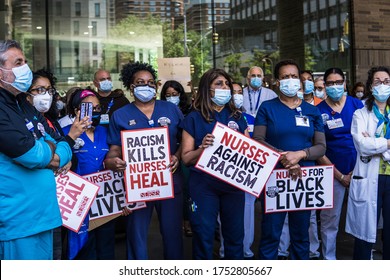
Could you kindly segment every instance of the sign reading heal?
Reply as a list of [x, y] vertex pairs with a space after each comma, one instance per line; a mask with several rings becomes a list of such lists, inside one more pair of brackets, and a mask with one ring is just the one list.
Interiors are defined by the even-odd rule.
[[127, 164], [125, 171], [125, 182], [127, 202], [150, 201], [171, 198], [174, 196], [172, 174], [169, 167], [170, 161], [170, 151], [168, 127], [160, 127], [155, 128], [121, 131], [123, 161], [124, 160]]
[[131, 210], [135, 210], [141, 208], [146, 207], [145, 202], [140, 202], [129, 204], [126, 201], [124, 185], [124, 172], [114, 172], [110, 170], [106, 170], [104, 171], [91, 174], [83, 176], [84, 178], [100, 187], [99, 191], [91, 207], [89, 215], [90, 215], [90, 221], [104, 217], [110, 216], [115, 214], [122, 213], [122, 208], [127, 207]]
[[222, 124], [217, 122], [212, 133], [215, 137], [213, 146], [204, 149], [196, 165], [197, 168], [257, 197], [259, 196], [267, 180], [275, 166], [280, 156], [280, 154], [248, 137]]
[[75, 232], [78, 232], [82, 223], [88, 212], [94, 199], [100, 187], [96, 185], [74, 173], [70, 171], [65, 174], [61, 174], [56, 177], [56, 186], [57, 198], [64, 226]]
[[297, 180], [292, 180], [287, 169], [278, 169], [273, 171], [265, 187], [265, 213], [292, 211], [297, 210], [328, 209], [333, 207], [333, 165], [323, 165], [325, 166], [302, 167], [302, 178], [298, 178]]

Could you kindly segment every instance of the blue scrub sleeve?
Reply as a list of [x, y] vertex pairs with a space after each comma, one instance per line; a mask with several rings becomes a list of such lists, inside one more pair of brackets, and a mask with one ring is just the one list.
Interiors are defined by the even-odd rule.
[[60, 160], [60, 165], [59, 167], [61, 168], [69, 162], [72, 158], [72, 151], [69, 145], [66, 141], [60, 141], [62, 142], [58, 142], [56, 147], [55, 154], [57, 154], [59, 156]]

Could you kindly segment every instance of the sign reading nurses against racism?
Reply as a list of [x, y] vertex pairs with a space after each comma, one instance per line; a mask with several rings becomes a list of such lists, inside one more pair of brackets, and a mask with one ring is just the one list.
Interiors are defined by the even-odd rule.
[[172, 174], [169, 168], [170, 160], [170, 151], [168, 127], [161, 127], [155, 128], [123, 131], [121, 132], [123, 160], [127, 162], [127, 166], [125, 172], [125, 182], [127, 202], [150, 201], [171, 198], [174, 196]]
[[204, 149], [196, 165], [197, 168], [257, 197], [259, 196], [267, 180], [275, 166], [280, 156], [280, 154], [271, 149], [236, 131], [222, 124], [217, 122], [212, 133], [215, 137], [213, 146]]
[[78, 232], [82, 223], [88, 212], [94, 199], [100, 187], [94, 184], [74, 173], [70, 171], [65, 174], [61, 174], [56, 177], [56, 189], [59, 206], [62, 217], [63, 225], [74, 232]]
[[281, 212], [297, 210], [328, 209], [333, 207], [333, 165], [323, 165], [325, 166], [302, 167], [302, 177], [294, 181], [289, 175], [288, 169], [278, 169], [273, 171], [265, 187], [265, 213]]
[[110, 170], [99, 172], [83, 176], [84, 178], [100, 187], [99, 191], [91, 207], [90, 212], [90, 221], [101, 218], [120, 213], [122, 213], [122, 208], [127, 207], [131, 210], [136, 210], [140, 208], [146, 207], [145, 202], [138, 202], [131, 204], [127, 203], [126, 201], [124, 185], [124, 172], [114, 172]]

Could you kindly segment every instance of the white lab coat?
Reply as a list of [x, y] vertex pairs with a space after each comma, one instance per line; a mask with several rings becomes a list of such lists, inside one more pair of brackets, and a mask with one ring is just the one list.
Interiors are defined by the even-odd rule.
[[[353, 137], [354, 144], [357, 151], [357, 161], [353, 171], [349, 192], [347, 208], [346, 228], [346, 232], [362, 240], [372, 243], [376, 243], [377, 221], [377, 204], [378, 176], [380, 160], [382, 153], [388, 152], [387, 141], [384, 137], [376, 138], [375, 133], [377, 126], [378, 120], [373, 111], [368, 111], [365, 107], [355, 111], [353, 117], [351, 129], [351, 133]], [[372, 159], [368, 162], [364, 163], [361, 157], [368, 157]], [[362, 132], [367, 132], [370, 136], [365, 138]], [[353, 179], [353, 176], [360, 176], [364, 179]]]

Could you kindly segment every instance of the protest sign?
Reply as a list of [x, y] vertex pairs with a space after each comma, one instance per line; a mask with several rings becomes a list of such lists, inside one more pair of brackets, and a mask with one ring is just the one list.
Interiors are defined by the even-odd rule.
[[204, 149], [195, 167], [213, 176], [253, 195], [257, 197], [259, 196], [267, 180], [275, 166], [280, 156], [280, 154], [248, 137], [222, 124], [217, 122], [212, 133], [215, 137], [213, 146]]
[[186, 92], [191, 92], [191, 90], [187, 83], [191, 81], [190, 62], [190, 57], [178, 57], [176, 58], [157, 58], [158, 70], [158, 76], [160, 80], [162, 86], [166, 81], [170, 80], [174, 80], [180, 82]]
[[[90, 222], [108, 216], [122, 213], [123, 208], [129, 205], [131, 210], [135, 210], [141, 208], [146, 207], [145, 202], [138, 202], [133, 205], [126, 202], [125, 192], [124, 185], [124, 172], [114, 172], [110, 170], [106, 170], [104, 171], [86, 175], [83, 176], [84, 178], [100, 187], [99, 191], [91, 207], [90, 212]], [[110, 220], [104, 219], [108, 222]]]
[[150, 201], [171, 198], [174, 196], [172, 174], [169, 168], [170, 160], [170, 151], [168, 127], [160, 127], [158, 128], [141, 129], [133, 130], [121, 131], [122, 147], [123, 160], [127, 163], [125, 171], [125, 185], [127, 202]]
[[82, 223], [90, 208], [93, 201], [100, 187], [94, 184], [74, 173], [70, 171], [65, 174], [61, 174], [56, 177], [56, 192], [63, 223], [64, 226], [75, 232], [78, 232]]
[[302, 167], [302, 177], [294, 181], [289, 175], [288, 170], [284, 169], [278, 169], [273, 171], [265, 187], [265, 213], [292, 211], [299, 210], [329, 209], [333, 207], [333, 165], [323, 165], [325, 166]]

